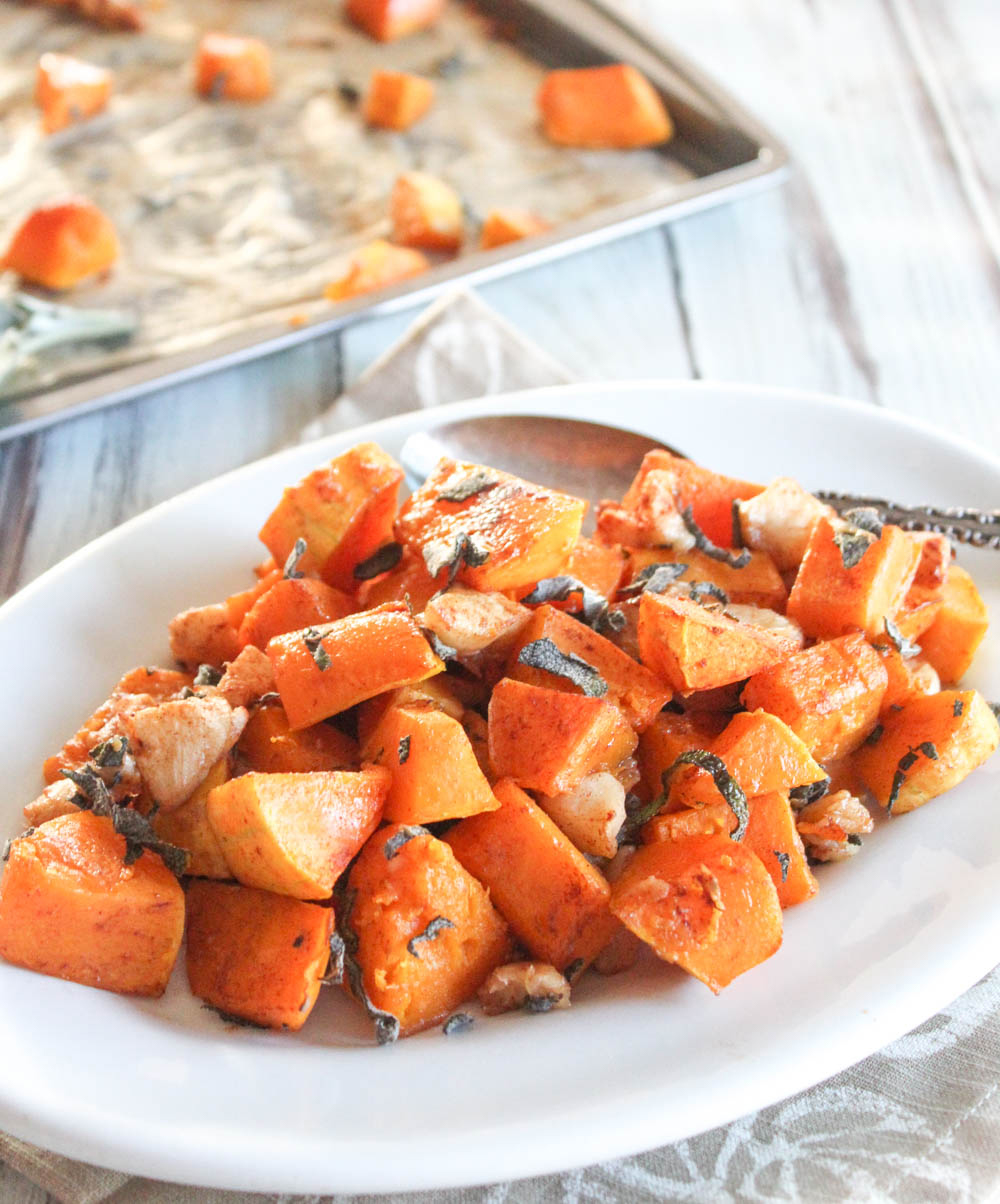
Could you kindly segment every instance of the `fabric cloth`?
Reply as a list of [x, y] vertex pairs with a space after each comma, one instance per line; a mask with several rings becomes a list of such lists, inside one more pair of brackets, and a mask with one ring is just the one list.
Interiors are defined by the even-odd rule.
[[[1000, 973], [997, 969], [932, 1020], [856, 1066], [781, 1103], [704, 1134], [644, 1154], [550, 1176], [471, 1189], [414, 1193], [399, 1197], [253, 1195], [152, 1182], [68, 1160], [0, 1134], [0, 1157], [9, 1170], [0, 1181], [2, 1204], [36, 1201], [35, 1183], [64, 1204], [220, 1204], [259, 1201], [263, 1204], [384, 1204], [396, 1198], [411, 1204], [571, 1204], [588, 1201], [658, 1204], [667, 1201], [844, 1201], [971, 1204], [1000, 1198]], [[303, 437], [313, 437], [404, 411], [502, 391], [568, 381], [569, 374], [471, 294], [460, 292], [439, 300]]]

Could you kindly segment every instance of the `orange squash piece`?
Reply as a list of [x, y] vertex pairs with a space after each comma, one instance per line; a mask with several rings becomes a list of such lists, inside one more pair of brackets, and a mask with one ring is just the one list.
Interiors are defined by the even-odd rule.
[[272, 93], [271, 55], [268, 46], [260, 39], [217, 32], [210, 32], [203, 35], [197, 50], [195, 64], [195, 89], [201, 96], [240, 101], [261, 101]]
[[489, 890], [492, 900], [521, 943], [538, 959], [552, 964], [564, 972], [575, 963], [589, 964], [614, 935], [617, 926], [608, 909], [610, 889], [605, 879], [533, 800], [509, 780], [500, 780], [494, 787], [501, 809], [464, 819], [448, 831], [445, 838], [460, 862]]
[[620, 709], [601, 698], [572, 694], [505, 678], [494, 688], [489, 705], [488, 725], [489, 759], [498, 776], [511, 779], [520, 786], [553, 795], [571, 791], [589, 774], [603, 770], [614, 771], [620, 762], [634, 751], [638, 739]]
[[88, 278], [108, 272], [119, 256], [119, 242], [112, 222], [96, 205], [84, 198], [78, 197], [39, 208], [32, 212], [15, 232], [0, 267], [17, 273], [24, 281], [58, 291], [70, 289]]
[[940, 610], [929, 628], [920, 635], [919, 640], [923, 655], [937, 671], [942, 681], [951, 684], [958, 682], [968, 669], [988, 627], [988, 614], [986, 606], [973, 580], [967, 571], [957, 564], [950, 564], [942, 592]]
[[[613, 599], [622, 583], [626, 568], [626, 552], [620, 547], [603, 545], [585, 536], [581, 536], [571, 550], [565, 566], [565, 574], [574, 578], [606, 599]], [[579, 595], [573, 595], [566, 602], [554, 603], [558, 608], [573, 612], [582, 608]]]
[[224, 757], [214, 765], [190, 798], [177, 809], [156, 811], [151, 818], [152, 827], [159, 838], [187, 852], [189, 857], [185, 872], [194, 877], [225, 879], [233, 877], [207, 816], [207, 799], [211, 790], [227, 781], [229, 777], [228, 757]]
[[240, 626], [237, 636], [242, 647], [251, 644], [262, 650], [274, 636], [334, 621], [354, 612], [355, 606], [351, 597], [343, 591], [314, 578], [283, 578], [277, 581], [252, 604]]
[[364, 106], [364, 118], [372, 126], [400, 131], [409, 130], [430, 108], [434, 99], [434, 85], [430, 80], [406, 72], [380, 69], [373, 72]]
[[0, 884], [0, 958], [37, 972], [123, 994], [157, 997], [163, 994], [180, 946], [184, 924], [184, 894], [175, 877], [158, 856], [146, 850], [131, 865], [125, 865], [126, 839], [115, 832], [111, 819], [88, 811], [78, 811], [54, 819], [12, 841]]
[[468, 737], [459, 721], [438, 708], [430, 700], [389, 708], [369, 738], [365, 751], [367, 758], [389, 770], [392, 776], [383, 816], [387, 821], [406, 824], [427, 824], [498, 809], [499, 804], [480, 768]]
[[48, 135], [101, 112], [107, 105], [112, 90], [112, 75], [108, 70], [69, 55], [48, 52], [40, 56], [36, 77], [36, 101], [42, 112], [43, 128]]
[[507, 661], [506, 672], [511, 679], [549, 688], [582, 694], [582, 687], [564, 677], [521, 662], [519, 656], [526, 645], [542, 639], [552, 641], [561, 652], [580, 657], [598, 673], [608, 687], [605, 698], [620, 708], [637, 731], [643, 731], [671, 698], [671, 691], [649, 670], [634, 660], [610, 641], [577, 620], [545, 603], [536, 610], [528, 624], [520, 633]]
[[682, 693], [711, 689], [744, 679], [784, 659], [788, 650], [780, 639], [763, 628], [730, 618], [719, 608], [710, 608], [684, 596], [646, 592], [641, 595], [639, 606], [638, 637], [641, 661], [675, 690]]
[[803, 742], [817, 761], [824, 762], [846, 756], [860, 746], [876, 724], [888, 684], [888, 674], [881, 658], [860, 632], [816, 644], [752, 676], [743, 691], [743, 702], [751, 711], [761, 708], [780, 717]]
[[236, 748], [237, 754], [251, 770], [262, 773], [302, 773], [327, 770], [356, 769], [360, 763], [358, 744], [352, 738], [329, 724], [321, 723], [296, 730], [291, 730], [287, 716], [280, 705], [267, 705], [253, 710]]
[[259, 536], [277, 563], [285, 564], [299, 539], [305, 540], [305, 550], [298, 563], [298, 571], [308, 576], [319, 576], [328, 584], [350, 593], [359, 584], [353, 573], [359, 564], [392, 540], [392, 528], [403, 471], [393, 458], [372, 443], [362, 443], [308, 474], [297, 484], [284, 490], [281, 500], [260, 529]]
[[796, 828], [796, 818], [785, 792], [770, 792], [748, 800], [749, 818], [743, 841], [744, 846], [757, 855], [772, 879], [781, 908], [786, 908], [808, 900], [816, 894], [818, 885], [808, 863], [802, 840]]
[[359, 604], [364, 610], [389, 603], [407, 603], [415, 614], [419, 614], [439, 588], [436, 581], [428, 572], [422, 556], [406, 548], [397, 566], [391, 570], [366, 581], [361, 582], [357, 594]]
[[[720, 758], [748, 798], [774, 792], [787, 793], [795, 788], [823, 781], [827, 775], [796, 734], [778, 717], [762, 710], [740, 712], [733, 717], [708, 750]], [[717, 801], [719, 796], [709, 775], [701, 769], [691, 766], [680, 769], [671, 781], [670, 800], [673, 805], [698, 805]]]
[[546, 136], [557, 144], [590, 149], [650, 147], [667, 141], [673, 134], [672, 121], [659, 95], [642, 73], [630, 64], [619, 63], [598, 67], [556, 70], [547, 74], [537, 94], [537, 102]]
[[1000, 743], [1000, 727], [989, 705], [977, 691], [946, 690], [935, 694], [916, 697], [905, 703], [900, 710], [883, 714], [881, 732], [858, 750], [854, 758], [855, 769], [878, 802], [894, 815], [911, 811], [955, 786], [992, 755]]
[[390, 199], [390, 215], [393, 241], [402, 246], [434, 251], [453, 252], [461, 246], [464, 238], [464, 218], [461, 198], [451, 186], [439, 178], [424, 172], [410, 171], [397, 176]]
[[512, 208], [490, 209], [483, 221], [480, 233], [480, 249], [487, 250], [525, 239], [548, 231], [552, 227], [549, 223], [530, 211]]
[[346, 263], [342, 274], [324, 288], [324, 296], [331, 301], [343, 301], [402, 282], [429, 270], [431, 263], [422, 252], [413, 248], [397, 246], [384, 239], [376, 239], [351, 254]]
[[423, 680], [445, 670], [444, 662], [438, 658], [404, 606], [362, 612], [320, 627], [275, 637], [265, 649], [274, 669], [277, 689], [293, 730], [307, 727], [385, 691]]
[[208, 795], [207, 816], [233, 876], [243, 884], [303, 899], [329, 899], [334, 883], [377, 826], [390, 782], [390, 774], [382, 768], [366, 767], [357, 772], [331, 771], [273, 774], [247, 773], [213, 789]]
[[627, 548], [626, 581], [632, 581], [647, 566], [664, 563], [679, 563], [687, 566], [677, 580], [685, 582], [709, 582], [723, 590], [731, 603], [754, 605], [783, 613], [787, 602], [788, 590], [772, 558], [765, 552], [747, 552], [748, 561], [741, 569], [711, 557], [694, 548], [681, 552], [666, 548], [641, 548]]
[[382, 42], [392, 41], [426, 28], [438, 21], [444, 10], [446, 0], [347, 0], [346, 13], [349, 19], [375, 39]]
[[397, 540], [440, 567], [433, 575], [440, 581], [446, 578], [449, 563], [460, 558], [457, 581], [481, 591], [521, 590], [560, 572], [579, 536], [586, 502], [528, 482], [504, 472], [443, 458], [426, 482], [403, 505], [395, 526]]
[[197, 881], [190, 884], [187, 894], [188, 917], [186, 951], [187, 976], [192, 993], [228, 1018], [235, 1017], [263, 1027], [298, 1031], [307, 1019], [318, 996], [329, 959], [334, 912], [329, 908], [233, 883]]
[[709, 749], [724, 729], [730, 716], [710, 711], [682, 714], [666, 711], [657, 715], [650, 726], [640, 734], [637, 753], [641, 777], [635, 792], [645, 801], [649, 801], [662, 791], [662, 774], [672, 766], [681, 753], [696, 748]]
[[651, 946], [659, 958], [674, 963], [706, 984], [716, 995], [737, 976], [768, 959], [780, 947], [782, 936], [781, 910], [774, 883], [758, 857], [750, 849], [721, 835], [647, 844], [639, 849], [612, 889], [611, 911], [637, 936]]
[[345, 922], [357, 938], [357, 960], [361, 968], [364, 988], [374, 1006], [396, 1017], [401, 1035], [409, 1035], [440, 1021], [471, 997], [491, 971], [510, 957], [511, 942], [506, 924], [491, 902], [488, 891], [459, 863], [449, 846], [423, 830], [390, 825], [374, 835], [349, 873], [348, 892], [355, 899]]
[[806, 634], [821, 639], [831, 639], [859, 628], [874, 641], [884, 636], [886, 617], [893, 619], [903, 605], [921, 557], [920, 545], [898, 527], [889, 525], [883, 527], [881, 536], [867, 547], [859, 561], [850, 568], [846, 567], [841, 550], [835, 541], [836, 529], [827, 518], [821, 517], [814, 526], [788, 600], [787, 615], [798, 622]]

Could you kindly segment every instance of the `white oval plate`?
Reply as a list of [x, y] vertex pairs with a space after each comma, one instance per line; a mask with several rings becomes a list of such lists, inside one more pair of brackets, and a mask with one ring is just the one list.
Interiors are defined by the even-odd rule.
[[[329, 990], [298, 1037], [229, 1028], [189, 997], [181, 967], [163, 1000], [138, 1002], [0, 965], [0, 1128], [62, 1153], [154, 1177], [244, 1190], [363, 1192], [470, 1185], [548, 1172], [638, 1151], [703, 1131], [796, 1092], [848, 1066], [924, 1020], [992, 969], [1000, 948], [998, 758], [933, 805], [881, 825], [854, 861], [821, 869], [818, 899], [786, 913], [784, 948], [715, 998], [701, 984], [658, 962], [609, 980], [586, 975], [568, 1012], [484, 1019], [463, 1035], [445, 1038], [436, 1030], [382, 1049], [372, 1046], [366, 1022], [339, 991]], [[20, 831], [20, 806], [39, 790], [39, 765], [133, 664], [167, 662], [166, 623], [176, 611], [242, 589], [262, 551], [254, 535], [285, 485], [360, 439], [374, 439], [395, 453], [407, 435], [440, 419], [442, 410], [399, 417], [271, 457], [161, 505], [69, 558], [0, 608], [0, 661], [6, 673], [0, 708], [6, 778], [0, 809], [0, 834]], [[1000, 498], [1000, 464], [969, 447], [873, 407], [764, 388], [667, 383], [570, 386], [449, 407], [449, 416], [531, 410], [620, 423], [669, 441], [710, 466], [751, 480], [793, 474], [809, 487], [864, 490], [899, 500], [991, 506]], [[1000, 636], [989, 636], [970, 680], [992, 698], [1000, 697]], [[961, 552], [990, 602], [1000, 603], [1000, 555]]]

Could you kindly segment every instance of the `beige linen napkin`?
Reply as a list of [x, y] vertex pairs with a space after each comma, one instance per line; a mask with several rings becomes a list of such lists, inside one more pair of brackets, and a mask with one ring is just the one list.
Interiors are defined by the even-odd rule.
[[[387, 1196], [298, 1197], [234, 1193], [153, 1182], [70, 1161], [0, 1134], [0, 1197], [4, 1204], [44, 1204], [38, 1186], [66, 1204], [237, 1204], [259, 1200], [263, 1204], [326, 1204], [400, 1199], [408, 1204], [567, 1204], [588, 1201], [657, 1204], [666, 1201], [846, 1201], [963, 1204], [997, 1199], [1000, 1175], [1000, 969], [924, 1025], [858, 1065], [786, 1101], [699, 1136], [651, 1152], [556, 1175], [477, 1188]], [[458, 293], [439, 300], [303, 437], [312, 437], [403, 411], [495, 392], [567, 381], [570, 375], [471, 294]]]

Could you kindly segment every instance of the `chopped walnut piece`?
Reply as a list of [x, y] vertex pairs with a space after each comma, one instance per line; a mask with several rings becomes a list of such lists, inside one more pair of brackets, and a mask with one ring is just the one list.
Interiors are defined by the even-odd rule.
[[870, 814], [858, 798], [846, 790], [840, 790], [808, 804], [799, 811], [796, 818], [796, 826], [809, 857], [818, 861], [840, 861], [855, 855], [861, 845], [860, 836], [873, 830], [873, 822]]
[[498, 966], [489, 976], [478, 990], [478, 999], [486, 1014], [493, 1015], [520, 1009], [531, 1012], [542, 1012], [570, 1007], [570, 983], [552, 964], [525, 961]]

